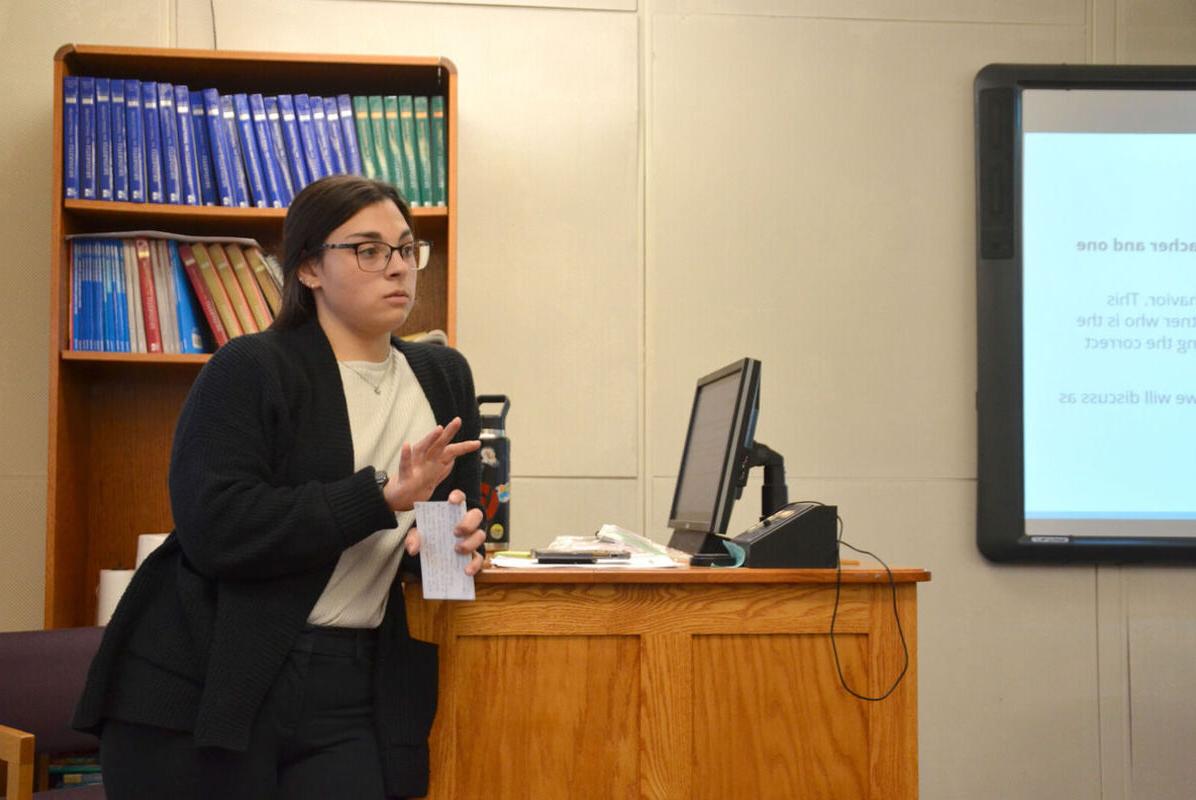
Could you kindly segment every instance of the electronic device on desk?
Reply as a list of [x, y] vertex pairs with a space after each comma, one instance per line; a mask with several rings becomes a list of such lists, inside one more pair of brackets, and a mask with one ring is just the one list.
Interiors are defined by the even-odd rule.
[[761, 523], [732, 539], [746, 550], [745, 565], [753, 567], [835, 567], [837, 508], [813, 503], [789, 505], [782, 455], [754, 439], [759, 406], [761, 363], [747, 357], [698, 379], [668, 524], [674, 530], [669, 545], [691, 555], [691, 566], [721, 566], [735, 563], [723, 542], [733, 504], [741, 495], [751, 468], [760, 465], [765, 469], [761, 497]]

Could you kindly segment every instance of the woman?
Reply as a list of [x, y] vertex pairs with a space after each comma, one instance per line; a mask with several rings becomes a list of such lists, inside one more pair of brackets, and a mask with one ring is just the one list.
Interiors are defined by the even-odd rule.
[[480, 570], [478, 418], [470, 370], [462, 356], [447, 347], [404, 343], [390, 337], [411, 312], [418, 270], [427, 264], [428, 244], [415, 241], [409, 207], [391, 186], [351, 175], [315, 181], [294, 198], [284, 225], [283, 306], [269, 332], [235, 338], [214, 355], [193, 384], [175, 430], [169, 481], [175, 531], [143, 564], [112, 617], [76, 714], [76, 727], [102, 734], [101, 753], [107, 797], [296, 798], [418, 796], [427, 793], [427, 737], [435, 711], [436, 648], [409, 636], [397, 566], [420, 547], [411, 507], [426, 499], [467, 502], [469, 509], [456, 531], [458, 552], [475, 552], [467, 574]]

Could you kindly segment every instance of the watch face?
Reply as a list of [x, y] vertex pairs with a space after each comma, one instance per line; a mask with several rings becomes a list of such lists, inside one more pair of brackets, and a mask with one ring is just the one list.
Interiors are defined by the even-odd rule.
[[388, 474], [384, 471], [379, 470], [375, 472], [375, 480], [377, 485], [380, 489], [384, 488], [388, 480]]

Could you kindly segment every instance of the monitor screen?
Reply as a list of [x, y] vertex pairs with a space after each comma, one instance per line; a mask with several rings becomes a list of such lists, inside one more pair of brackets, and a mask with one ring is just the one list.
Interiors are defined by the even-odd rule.
[[725, 534], [733, 503], [741, 492], [746, 478], [758, 407], [760, 361], [745, 358], [701, 378], [697, 383], [668, 525], [675, 531], [671, 545], [688, 552], [717, 552], [724, 549], [713, 534]]
[[1190, 67], [1078, 67], [993, 64], [977, 77], [978, 186], [979, 454], [978, 545], [993, 560], [1060, 561], [1196, 560], [1196, 502], [1186, 468], [1196, 420], [1187, 409], [1196, 404], [1196, 373], [1185, 365], [1196, 351], [1196, 300], [1191, 267], [1196, 241], [1191, 232], [1196, 207], [1196, 70]]

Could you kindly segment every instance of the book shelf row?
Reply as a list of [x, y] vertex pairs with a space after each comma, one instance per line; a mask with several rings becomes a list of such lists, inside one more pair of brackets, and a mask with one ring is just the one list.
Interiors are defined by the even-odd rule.
[[284, 208], [307, 183], [332, 174], [358, 174], [392, 183], [414, 207], [444, 206], [448, 203], [444, 96], [381, 95], [223, 94], [213, 88], [193, 92], [186, 84], [68, 75], [63, 77], [63, 192], [66, 199], [200, 206]]
[[210, 353], [236, 335], [264, 330], [271, 324], [281, 304], [278, 264], [251, 240], [204, 241], [156, 235], [80, 237], [71, 240], [71, 350], [94, 352], [189, 354]]

